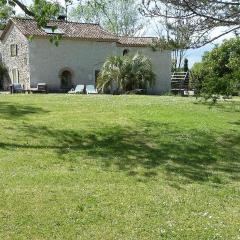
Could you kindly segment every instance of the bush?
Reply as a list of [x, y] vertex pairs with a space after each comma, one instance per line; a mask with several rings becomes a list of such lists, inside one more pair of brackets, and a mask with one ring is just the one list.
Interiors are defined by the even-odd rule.
[[213, 98], [216, 99], [216, 96], [222, 95], [228, 97], [232, 95], [239, 94], [240, 82], [240, 72], [239, 68], [240, 64], [240, 38], [237, 37], [224, 42], [222, 45], [216, 47], [211, 51], [205, 54], [201, 63], [195, 64], [192, 69], [192, 74], [193, 78], [196, 82], [197, 88], [201, 95], [205, 97], [205, 99]]
[[0, 63], [0, 89], [3, 89], [4, 81], [4, 80], [7, 76], [7, 70], [4, 64], [2, 63]]
[[116, 56], [108, 57], [104, 64], [102, 69], [97, 80], [97, 88], [105, 92], [109, 91], [109, 89], [114, 89], [116, 93], [125, 93], [125, 92], [140, 88], [141, 89], [146, 89], [153, 85], [155, 78], [155, 74], [153, 73], [151, 60], [148, 58], [138, 53], [133, 56]]

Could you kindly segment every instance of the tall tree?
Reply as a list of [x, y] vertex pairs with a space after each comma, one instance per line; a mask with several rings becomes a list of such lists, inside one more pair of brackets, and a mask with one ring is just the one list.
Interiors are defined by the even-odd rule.
[[[168, 48], [172, 50], [172, 71], [176, 71], [178, 69], [182, 67], [184, 57], [188, 48], [190, 48], [192, 43], [196, 37], [195, 33], [196, 29], [195, 23], [190, 20], [181, 18], [185, 13], [180, 9], [175, 9], [170, 5], [166, 3], [165, 6], [165, 12], [162, 18], [158, 18], [155, 20], [157, 32], [160, 40], [158, 43], [161, 47], [163, 41], [165, 46], [162, 48]], [[179, 16], [175, 19], [174, 20], [168, 17], [169, 12], [174, 12], [174, 16]]]
[[[86, 21], [90, 21], [100, 23], [107, 29], [112, 32], [118, 35], [131, 36], [137, 34], [143, 28], [144, 22], [138, 11], [140, 5], [133, 0], [91, 0], [87, 1], [83, 0], [80, 0], [77, 8], [70, 14], [77, 20]], [[45, 26], [49, 20], [57, 16], [61, 13], [68, 15], [69, 11], [69, 6], [72, 5], [72, 0], [65, 0], [65, 7], [60, 6], [59, 2], [52, 0], [34, 0], [31, 6], [25, 4], [20, 0], [0, 0], [0, 21], [4, 19], [6, 15], [9, 16], [8, 9], [17, 6], [23, 11], [26, 16], [34, 18], [37, 22], [39, 27]]]
[[143, 29], [144, 25], [144, 21], [142, 21], [142, 17], [139, 12], [139, 4], [134, 0], [90, 0], [88, 1], [80, 1], [79, 5], [74, 9], [72, 10], [71, 15], [72, 19], [83, 22], [92, 22], [101, 24], [105, 29], [117, 35], [128, 36], [133, 36], [139, 33]]
[[[171, 7], [171, 11], [167, 11], [167, 17], [173, 21], [180, 20], [178, 19], [191, 21], [195, 27], [195, 36], [190, 47], [199, 47], [207, 44], [231, 32], [236, 33], [240, 31], [240, 0], [199, 0], [195, 1], [189, 0], [142, 0], [143, 10], [144, 14], [153, 17], [166, 18], [166, 5]], [[223, 27], [221, 32], [215, 37], [211, 37], [211, 31], [219, 27]], [[175, 14], [175, 10], [179, 10], [184, 13], [180, 16]]]
[[198, 84], [198, 90], [203, 94], [205, 98], [210, 98], [214, 97], [213, 101], [217, 95], [224, 95], [228, 96], [234, 94], [240, 94], [240, 72], [239, 68], [240, 62], [240, 38], [237, 37], [223, 42], [220, 46], [216, 46], [213, 50], [205, 54], [203, 58], [201, 63], [195, 64], [192, 69], [193, 75]]

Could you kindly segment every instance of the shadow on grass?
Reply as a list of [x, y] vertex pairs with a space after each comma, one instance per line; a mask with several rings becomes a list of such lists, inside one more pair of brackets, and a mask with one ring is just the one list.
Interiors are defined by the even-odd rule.
[[42, 109], [42, 108], [25, 105], [23, 105], [16, 103], [4, 102], [0, 102], [0, 119], [13, 119], [22, 117], [26, 116], [30, 114], [37, 114], [46, 113], [47, 111]]
[[[163, 169], [169, 181], [176, 182], [179, 178], [184, 178], [186, 182], [197, 182], [212, 181], [218, 183], [222, 182], [215, 177], [215, 173], [222, 172], [230, 179], [235, 180], [240, 180], [237, 176], [240, 170], [240, 164], [239, 160], [240, 152], [239, 146], [240, 136], [231, 134], [215, 137], [213, 133], [209, 134], [194, 130], [186, 132], [181, 131], [175, 126], [167, 124], [161, 124], [161, 131], [158, 127], [160, 123], [147, 122], [142, 124], [139, 128], [129, 129], [123, 128], [119, 126], [96, 129], [89, 129], [88, 131], [58, 130], [42, 127], [26, 126], [21, 129], [23, 133], [23, 139], [29, 139], [29, 142], [19, 142], [18, 139], [13, 140], [14, 143], [0, 142], [0, 148], [11, 150], [15, 148], [21, 149], [25, 152], [27, 149], [46, 150], [51, 150], [55, 151], [59, 158], [65, 161], [72, 161], [77, 164], [81, 164], [79, 156], [95, 161], [99, 161], [104, 170], [112, 169], [113, 167], [125, 172], [130, 176], [143, 176], [147, 178], [154, 178], [159, 172], [159, 168]], [[31, 144], [33, 138], [36, 144]]]
[[233, 125], [240, 126], [240, 120], [238, 121], [228, 122]]
[[220, 110], [224, 112], [240, 112], [240, 101], [233, 101], [235, 100], [227, 101], [220, 101], [214, 104], [214, 103], [207, 101], [202, 100], [198, 100], [198, 101], [193, 102], [193, 104], [198, 105], [203, 105], [207, 106], [211, 109], [215, 109], [213, 108]]

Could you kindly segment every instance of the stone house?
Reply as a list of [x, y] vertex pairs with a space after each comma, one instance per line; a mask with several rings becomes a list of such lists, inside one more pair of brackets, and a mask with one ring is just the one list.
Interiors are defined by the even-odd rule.
[[[33, 19], [12, 18], [8, 23], [0, 37], [0, 58], [7, 68], [11, 82], [22, 84], [25, 88], [34, 87], [39, 83], [47, 83], [49, 91], [57, 91], [66, 90], [77, 84], [95, 84], [97, 76], [104, 62], [108, 56], [117, 55], [122, 55], [127, 53], [132, 54], [139, 52], [151, 58], [154, 71], [156, 75], [156, 84], [148, 91], [155, 94], [170, 91], [171, 61], [171, 55], [170, 51], [154, 51], [150, 46], [154, 38], [140, 37], [118, 37], [102, 29], [99, 25], [95, 24], [69, 22], [57, 20], [58, 21], [50, 21], [48, 25], [44, 28], [38, 28], [36, 23]], [[54, 36], [62, 36], [58, 46], [50, 42], [50, 38]]]

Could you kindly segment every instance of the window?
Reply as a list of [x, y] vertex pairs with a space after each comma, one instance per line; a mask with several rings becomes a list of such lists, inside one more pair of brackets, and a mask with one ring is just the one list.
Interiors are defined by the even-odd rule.
[[12, 69], [12, 83], [19, 83], [19, 73], [18, 69], [14, 68], [16, 69]]
[[18, 52], [18, 49], [17, 44], [11, 44], [10, 47], [11, 57], [17, 56]]
[[95, 86], [97, 86], [97, 81], [101, 71], [98, 69], [96, 70], [95, 71]]
[[123, 52], [123, 56], [128, 55], [129, 51], [129, 49], [124, 49]]
[[66, 90], [70, 90], [72, 87], [72, 73], [68, 70], [64, 70], [61, 74], [61, 88]]
[[100, 70], [95, 70], [95, 82], [96, 82], [98, 77], [100, 73]]
[[45, 26], [47, 27], [42, 27], [42, 29], [43, 29], [45, 33], [50, 34], [63, 34], [63, 33], [59, 28], [58, 30], [57, 26]]

